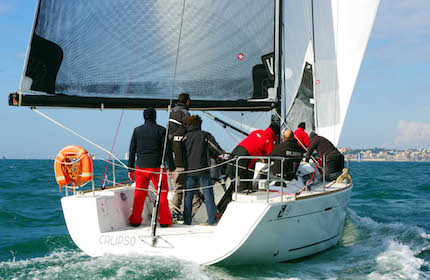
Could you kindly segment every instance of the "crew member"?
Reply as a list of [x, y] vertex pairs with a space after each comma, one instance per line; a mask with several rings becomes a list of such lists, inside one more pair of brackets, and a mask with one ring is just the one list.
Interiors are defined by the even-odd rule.
[[325, 176], [327, 181], [332, 181], [341, 175], [342, 171], [344, 167], [344, 157], [330, 141], [324, 137], [320, 136], [313, 132], [311, 132], [310, 137], [310, 144], [307, 151], [306, 156], [306, 161], [308, 161], [313, 151], [316, 150], [322, 162], [324, 155], [326, 159], [325, 162], [326, 166], [325, 167]]
[[[150, 107], [144, 111], [145, 124], [135, 128], [132, 137], [129, 150], [129, 178], [137, 183], [134, 194], [133, 210], [129, 219], [130, 225], [138, 227], [142, 221], [142, 212], [147, 194], [149, 183], [151, 180], [156, 189], [158, 188], [160, 169], [164, 147], [166, 129], [156, 124], [156, 112], [154, 108]], [[168, 189], [167, 176], [163, 171], [162, 180], [162, 189], [159, 208], [159, 224], [163, 227], [167, 227], [171, 225], [171, 215], [168, 204], [167, 195]], [[168, 141], [166, 152], [166, 157], [168, 164], [169, 170], [175, 170], [171, 148]], [[137, 163], [134, 162], [137, 153]], [[136, 173], [133, 168], [137, 169]]]
[[[197, 170], [194, 172], [187, 172], [185, 185], [187, 190], [195, 188], [198, 182], [203, 190], [204, 200], [206, 207], [209, 225], [215, 225], [218, 220], [216, 214], [217, 214], [217, 210], [214, 199], [213, 187], [206, 187], [212, 185], [212, 180], [208, 168], [209, 166], [208, 149], [211, 155], [220, 155], [221, 153], [215, 149], [213, 145], [219, 146], [213, 137], [208, 136], [208, 133], [201, 130], [202, 119], [196, 115], [189, 117], [187, 124], [187, 132], [184, 137], [183, 142], [185, 165], [185, 170], [190, 171]], [[184, 214], [184, 224], [190, 225], [192, 221], [192, 216], [191, 214], [193, 191], [185, 191]]]
[[305, 152], [307, 150], [303, 148], [303, 145], [306, 147], [308, 147], [310, 142], [309, 137], [309, 135], [305, 132], [306, 126], [305, 122], [301, 122], [298, 126], [298, 127], [295, 132], [294, 130], [294, 135], [297, 140], [300, 147], [302, 147], [302, 148]]
[[169, 139], [172, 139], [172, 136], [181, 125], [186, 125], [186, 122], [190, 115], [189, 110], [188, 112], [190, 102], [190, 98], [188, 93], [181, 93], [178, 97], [178, 101], [170, 113], [169, 118], [168, 127]]
[[[175, 164], [176, 168], [173, 176], [174, 190], [174, 194], [171, 200], [173, 211], [173, 218], [177, 220], [182, 220], [181, 206], [183, 199], [183, 194], [185, 187], [185, 182], [186, 174], [182, 174], [185, 169], [184, 154], [183, 148], [182, 141], [187, 131], [187, 125], [181, 125], [176, 131], [173, 135], [172, 140], [172, 148], [175, 155]], [[192, 206], [193, 213], [196, 213], [202, 203], [202, 198], [203, 196], [200, 191], [195, 191], [193, 195], [194, 196]]]
[[[255, 130], [241, 142], [239, 144], [232, 152], [229, 159], [240, 156], [266, 156], [271, 152], [277, 139], [276, 134], [279, 130], [279, 125], [274, 122], [266, 130]], [[253, 166], [257, 159], [244, 159], [239, 161], [238, 175], [242, 179], [251, 179], [253, 172], [248, 169]], [[232, 199], [232, 194], [235, 188], [234, 184], [231, 184], [217, 206], [220, 213], [224, 212], [228, 204]], [[227, 166], [226, 176], [230, 178], [234, 178], [236, 169], [234, 161]], [[239, 184], [238, 191], [240, 191], [251, 187], [250, 181], [249, 182]]]
[[[299, 145], [294, 137], [294, 134], [291, 129], [286, 129], [283, 135], [284, 142], [280, 144], [275, 146], [269, 156], [274, 156], [285, 157], [283, 165], [283, 171], [284, 179], [288, 180], [292, 180], [295, 176], [298, 167], [303, 157], [303, 149]], [[270, 168], [273, 174], [280, 176], [281, 174], [281, 160], [273, 160], [274, 164]]]
[[[182, 140], [186, 132], [187, 127], [186, 123], [190, 115], [189, 110], [190, 98], [188, 93], [181, 93], [178, 97], [178, 101], [171, 112], [169, 118], [169, 137], [175, 157], [175, 164], [176, 168], [173, 174], [173, 187], [174, 189], [171, 201], [174, 219], [178, 220], [182, 220], [181, 208], [183, 197], [183, 192], [185, 184], [185, 176], [181, 173], [185, 170], [181, 146]], [[193, 200], [193, 212], [196, 212], [202, 203], [201, 196], [203, 195], [199, 192], [195, 192]]]

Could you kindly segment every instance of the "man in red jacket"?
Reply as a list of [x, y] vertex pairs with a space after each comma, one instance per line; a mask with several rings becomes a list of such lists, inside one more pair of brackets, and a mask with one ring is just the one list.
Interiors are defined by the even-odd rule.
[[302, 147], [304, 151], [303, 145], [307, 147], [310, 145], [309, 135], [305, 132], [306, 126], [305, 122], [301, 122], [298, 126], [297, 130], [295, 132], [294, 130], [294, 135], [300, 147]]
[[[276, 134], [279, 132], [279, 125], [276, 123], [272, 123], [267, 129], [254, 131], [241, 142], [239, 144], [232, 152], [229, 159], [240, 156], [264, 156], [269, 155], [275, 145], [277, 138]], [[254, 172], [248, 169], [252, 168], [257, 159], [243, 159], [239, 161], [239, 167], [238, 171], [240, 179], [251, 179]], [[228, 204], [232, 199], [232, 194], [235, 188], [233, 182], [229, 187], [217, 206], [220, 213], [224, 212]], [[236, 169], [235, 162], [231, 162], [227, 167], [226, 173], [226, 177], [234, 178]], [[245, 183], [241, 183], [238, 187], [238, 191], [240, 191], [250, 187], [251, 183], [247, 182]]]

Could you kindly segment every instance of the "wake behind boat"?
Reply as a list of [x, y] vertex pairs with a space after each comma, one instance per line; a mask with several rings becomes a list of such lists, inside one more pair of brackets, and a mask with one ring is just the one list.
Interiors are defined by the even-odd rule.
[[[239, 111], [251, 116], [257, 112], [271, 116], [271, 122], [284, 127], [297, 127], [301, 121], [308, 124], [308, 132], [315, 131], [337, 146], [349, 103], [373, 23], [379, 0], [350, 1], [295, 1], [281, 0], [267, 1], [235, 0], [223, 1], [197, 0], [167, 1], [163, 0], [84, 2], [78, 1], [38, 0], [36, 12], [19, 90], [9, 95], [9, 106], [29, 106], [36, 112], [66, 129], [77, 134], [39, 111], [36, 107], [55, 107], [107, 109], [141, 109], [152, 107], [170, 111], [173, 97], [182, 92], [189, 92], [193, 98], [190, 109], [223, 112]], [[253, 193], [236, 190], [217, 226], [200, 226], [208, 219], [202, 206], [191, 225], [175, 224], [171, 227], [155, 229], [154, 218], [148, 228], [150, 209], [146, 209], [146, 219], [139, 228], [131, 228], [127, 222], [133, 200], [134, 185], [114, 185], [108, 188], [95, 191], [90, 157], [81, 155], [80, 149], [70, 162], [58, 161], [71, 169], [85, 159], [84, 169], [72, 187], [74, 193], [61, 199], [68, 230], [73, 240], [82, 250], [91, 256], [107, 254], [135, 254], [171, 256], [204, 264], [245, 264], [287, 261], [316, 253], [335, 245], [339, 238], [352, 188], [348, 169], [336, 181], [326, 182], [318, 163], [301, 163], [293, 180], [271, 177], [269, 168], [265, 178], [260, 177], [261, 169], [255, 170]], [[255, 121], [242, 125], [242, 118], [234, 126], [218, 117], [213, 120], [237, 131], [257, 126]], [[228, 180], [221, 180], [214, 186], [217, 203], [223, 194]], [[113, 167], [118, 163], [127, 168], [114, 154], [82, 137], [114, 158]], [[93, 183], [93, 190], [85, 193], [77, 188], [85, 182]], [[56, 173], [57, 180], [64, 180], [62, 167]], [[260, 156], [254, 159], [270, 161], [274, 159]], [[236, 169], [236, 187], [240, 180]], [[267, 121], [258, 128], [267, 127]]]

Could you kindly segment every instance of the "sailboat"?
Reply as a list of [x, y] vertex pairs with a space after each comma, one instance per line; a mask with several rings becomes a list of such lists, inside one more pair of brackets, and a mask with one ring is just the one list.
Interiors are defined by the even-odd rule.
[[[13, 106], [27, 106], [40, 113], [37, 108], [50, 107], [109, 109], [142, 109], [150, 106], [165, 111], [180, 92], [189, 92], [192, 97], [191, 110], [257, 112], [269, 112], [283, 124], [293, 128], [305, 120], [309, 131], [315, 131], [337, 145], [351, 96], [380, 0], [344, 1], [340, 0], [268, 1], [240, 0], [174, 0], [116, 1], [38, 0], [19, 90], [9, 95], [9, 104]], [[353, 184], [349, 179], [326, 182], [315, 163], [301, 162], [295, 179], [288, 181], [273, 178], [255, 179], [259, 189], [251, 193], [234, 192], [233, 199], [216, 226], [203, 226], [199, 224], [206, 219], [203, 205], [190, 225], [175, 224], [171, 227], [153, 230], [156, 225], [133, 228], [126, 224], [133, 201], [134, 184], [116, 185], [109, 188], [84, 191], [75, 188], [61, 199], [66, 225], [75, 244], [90, 256], [134, 254], [175, 257], [206, 265], [216, 264], [237, 265], [282, 262], [315, 254], [335, 245], [340, 237]], [[224, 189], [219, 184], [214, 186], [216, 197], [222, 195]], [[148, 225], [150, 218], [144, 217], [144, 225]], [[259, 157], [268, 161], [276, 159]]]

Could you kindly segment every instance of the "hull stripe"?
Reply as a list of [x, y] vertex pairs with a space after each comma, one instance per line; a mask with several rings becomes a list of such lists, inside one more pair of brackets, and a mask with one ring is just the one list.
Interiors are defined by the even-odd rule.
[[298, 250], [302, 249], [316, 245], [317, 245], [324, 242], [331, 240], [339, 236], [341, 234], [338, 234], [330, 238], [320, 241], [319, 242], [308, 245], [301, 247], [288, 250], [291, 251], [289, 252]]

